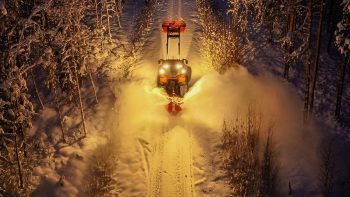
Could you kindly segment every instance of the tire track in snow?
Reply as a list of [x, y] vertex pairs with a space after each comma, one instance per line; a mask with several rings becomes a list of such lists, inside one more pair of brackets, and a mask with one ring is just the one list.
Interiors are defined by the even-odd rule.
[[160, 136], [154, 143], [150, 161], [151, 168], [148, 195], [150, 197], [192, 197], [194, 189], [193, 188], [192, 161], [192, 141], [190, 132], [184, 128], [177, 126]]
[[149, 187], [147, 194], [148, 197], [160, 197], [161, 195], [161, 185], [162, 177], [163, 165], [164, 145], [164, 134], [162, 134], [162, 136], [157, 140], [156, 141], [154, 147], [153, 145], [152, 153], [149, 166], [150, 166], [150, 171], [149, 173], [150, 175], [148, 183], [148, 189]]
[[189, 131], [190, 149], [190, 177], [191, 193], [191, 197], [195, 196], [194, 195], [194, 183], [193, 166], [193, 140], [192, 129], [189, 130], [187, 129]]

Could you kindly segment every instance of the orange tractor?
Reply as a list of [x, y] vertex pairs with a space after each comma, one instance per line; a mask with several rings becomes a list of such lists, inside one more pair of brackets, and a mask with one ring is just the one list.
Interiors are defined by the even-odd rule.
[[[191, 76], [192, 72], [191, 67], [188, 66], [188, 60], [180, 58], [180, 35], [184, 32], [186, 25], [184, 21], [176, 20], [174, 21], [164, 21], [162, 25], [162, 31], [166, 34], [167, 38], [166, 45], [166, 54], [167, 58], [158, 60], [159, 66], [157, 79], [157, 83], [158, 87], [163, 87], [166, 91], [169, 96], [172, 97], [176, 96], [177, 97], [183, 98], [186, 93], [187, 94], [189, 81], [191, 80]], [[168, 59], [169, 49], [169, 39], [178, 39], [178, 59]]]

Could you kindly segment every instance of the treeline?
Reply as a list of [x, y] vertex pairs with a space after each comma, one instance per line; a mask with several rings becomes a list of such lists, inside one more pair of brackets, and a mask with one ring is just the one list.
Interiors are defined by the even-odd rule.
[[[348, 62], [346, 51], [348, 47], [347, 43], [349, 27], [346, 24], [349, 19], [349, 2], [340, 0], [307, 0], [303, 1], [293, 0], [278, 0], [270, 1], [260, 0], [256, 1], [248, 0], [227, 0], [227, 5], [230, 7], [228, 12], [231, 16], [233, 23], [233, 27], [238, 30], [240, 35], [249, 40], [259, 38], [264, 38], [260, 42], [260, 44], [270, 43], [279, 46], [282, 52], [284, 60], [284, 69], [283, 76], [288, 81], [291, 68], [298, 64], [303, 65], [304, 83], [304, 119], [306, 123], [313, 113], [320, 66], [320, 54], [327, 53], [336, 60], [342, 56], [344, 57], [344, 63], [338, 66], [339, 73], [337, 87], [336, 107], [334, 114], [335, 119], [339, 119], [341, 114], [341, 102], [344, 88], [345, 68]], [[341, 53], [336, 53], [338, 49]], [[337, 67], [337, 65], [332, 66]]]
[[307, 0], [303, 1], [293, 0], [275, 0], [271, 1], [261, 0], [229, 0], [225, 1], [226, 5], [222, 7], [222, 3], [215, 0], [197, 0], [197, 4], [199, 8], [203, 25], [205, 39], [208, 45], [210, 45], [213, 52], [211, 58], [213, 65], [220, 72], [231, 66], [235, 63], [244, 64], [259, 48], [269, 44], [279, 48], [282, 54], [284, 60], [283, 77], [288, 81], [290, 76], [290, 69], [298, 65], [302, 65], [304, 77], [303, 81], [304, 103], [304, 119], [306, 123], [313, 113], [320, 66], [320, 54], [326, 53], [335, 60], [344, 59], [340, 65], [332, 65], [338, 69], [337, 84], [333, 85], [337, 87], [336, 105], [334, 111], [334, 119], [341, 119], [341, 106], [343, 94], [346, 69], [348, 63], [349, 37], [349, 23], [350, 19], [349, 8], [349, 1], [337, 0]]
[[[82, 138], [86, 136], [87, 132], [82, 91], [82, 80], [89, 81], [93, 98], [97, 104], [98, 100], [94, 80], [94, 76], [97, 69], [96, 63], [100, 54], [105, 53], [105, 46], [112, 44], [111, 33], [112, 19], [119, 21], [122, 8], [123, 0], [89, 0], [85, 1], [75, 0], [0, 0], [0, 196], [26, 196], [30, 190], [28, 186], [31, 170], [39, 161], [33, 158], [41, 154], [43, 147], [34, 139], [27, 139], [26, 132], [32, 125], [33, 119], [45, 105], [57, 110], [57, 123], [61, 129], [61, 137], [63, 142], [71, 142], [72, 138]], [[63, 125], [63, 104], [79, 110], [82, 122], [81, 128], [75, 134], [67, 133]], [[32, 93], [27, 90], [31, 87], [35, 88]]]

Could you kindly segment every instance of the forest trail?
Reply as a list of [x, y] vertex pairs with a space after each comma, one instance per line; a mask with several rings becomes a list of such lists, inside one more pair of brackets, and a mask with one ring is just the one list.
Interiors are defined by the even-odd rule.
[[[118, 118], [120, 123], [111, 126], [112, 135], [114, 135], [119, 163], [117, 167], [117, 174], [127, 178], [129, 180], [118, 180], [117, 185], [120, 190], [119, 196], [177, 197], [191, 197], [195, 194], [193, 167], [193, 144], [192, 131], [187, 122], [180, 116], [170, 116], [165, 109], [165, 105], [168, 101], [165, 91], [154, 86], [158, 67], [158, 60], [165, 57], [165, 36], [161, 31], [161, 25], [164, 20], [184, 20], [187, 25], [185, 33], [181, 36], [181, 58], [187, 58], [196, 78], [200, 67], [199, 36], [193, 36], [201, 32], [198, 22], [198, 15], [195, 1], [175, 0], [164, 0], [158, 5], [149, 28], [150, 32], [146, 39], [138, 58], [133, 82], [122, 87], [123, 91], [116, 105], [120, 107]], [[129, 14], [121, 18], [122, 27], [126, 27], [123, 32], [124, 36], [119, 36], [120, 40], [130, 39], [133, 28], [127, 27], [130, 22], [127, 18], [135, 18], [132, 11], [136, 7], [131, 4], [126, 6], [125, 11]], [[170, 42], [170, 50], [169, 57], [177, 55], [177, 43]], [[136, 25], [130, 23], [131, 27]]]
[[[147, 196], [150, 197], [194, 197], [194, 185], [192, 153], [192, 132], [189, 128], [182, 126], [178, 117], [171, 117], [170, 124], [166, 125], [165, 127], [155, 139], [151, 141], [151, 152], [147, 160], [149, 165]], [[195, 26], [191, 22], [191, 18], [188, 14], [193, 12], [182, 13], [182, 9], [191, 9], [195, 8], [195, 1], [190, 1], [184, 2], [181, 0], [169, 0], [163, 4], [167, 13], [165, 18], [161, 17], [155, 25], [161, 26], [161, 20], [184, 20], [187, 24], [187, 28], [181, 40], [181, 58], [188, 58], [193, 36], [193, 30]], [[160, 44], [162, 46], [157, 50], [162, 52], [163, 56], [157, 58], [163, 58], [166, 56], [164, 55], [165, 35], [159, 35], [150, 36], [162, 41]], [[177, 48], [177, 43], [171, 41], [170, 46], [170, 56], [176, 56]], [[146, 46], [144, 51], [156, 51], [158, 46], [152, 46], [150, 47]], [[154, 68], [157, 68], [156, 61], [152, 58], [147, 58], [147, 56], [144, 59], [154, 62]], [[199, 56], [199, 52], [196, 50], [191, 50], [192, 55]], [[170, 126], [172, 121], [179, 121], [180, 124], [174, 124], [173, 127]], [[193, 59], [189, 59], [191, 65], [193, 65]]]

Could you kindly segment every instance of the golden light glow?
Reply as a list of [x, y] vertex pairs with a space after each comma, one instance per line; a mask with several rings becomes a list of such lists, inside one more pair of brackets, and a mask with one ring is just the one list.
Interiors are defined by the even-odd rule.
[[176, 69], [180, 69], [183, 68], [183, 65], [179, 63], [176, 64]]
[[159, 71], [160, 76], [161, 75], [165, 74], [165, 71], [162, 67]]
[[170, 65], [166, 63], [166, 64], [163, 65], [164, 70], [165, 69], [169, 69]]

